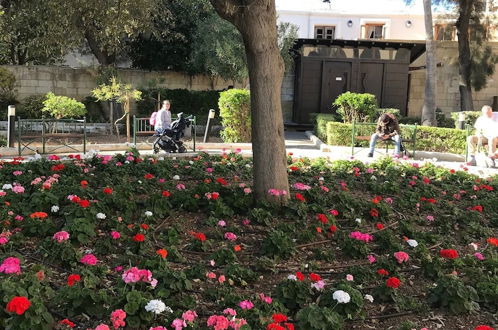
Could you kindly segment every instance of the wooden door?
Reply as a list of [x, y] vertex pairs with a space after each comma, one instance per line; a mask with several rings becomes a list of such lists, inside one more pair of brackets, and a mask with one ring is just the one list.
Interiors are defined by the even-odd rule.
[[334, 108], [332, 105], [336, 98], [341, 94], [350, 90], [351, 80], [351, 76], [352, 62], [329, 61], [323, 62], [322, 79], [321, 100], [320, 113], [334, 113]]
[[320, 108], [320, 99], [322, 76], [322, 61], [320, 60], [303, 58], [298, 72], [300, 73], [297, 89], [298, 93], [297, 102], [297, 109], [295, 106], [293, 119], [296, 123], [303, 124], [307, 124], [311, 123], [311, 119], [310, 114], [319, 112]]
[[360, 93], [369, 93], [375, 95], [378, 105], [382, 105], [382, 99], [384, 68], [384, 63], [369, 63], [361, 62], [359, 65], [359, 73], [357, 85], [357, 91]]

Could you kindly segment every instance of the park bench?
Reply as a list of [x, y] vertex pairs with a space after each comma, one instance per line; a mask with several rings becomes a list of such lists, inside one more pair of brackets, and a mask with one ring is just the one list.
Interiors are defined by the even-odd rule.
[[[377, 124], [375, 123], [359, 123], [353, 120], [352, 127], [351, 144], [352, 152], [352, 156], [354, 156], [356, 151], [354, 151], [357, 141], [370, 141], [372, 135], [375, 131]], [[408, 152], [406, 145], [411, 143], [413, 152], [411, 157], [415, 157], [416, 145], [417, 125], [399, 125], [403, 132], [409, 131], [410, 132], [407, 137], [402, 135], [402, 142], [405, 148], [405, 153], [409, 153]], [[377, 140], [377, 145], [380, 143], [384, 143], [386, 147], [386, 153], [388, 153], [389, 145], [394, 144], [394, 141], [390, 140]], [[365, 134], [365, 130], [361, 127], [373, 127], [369, 131], [369, 135], [357, 135], [358, 133]]]

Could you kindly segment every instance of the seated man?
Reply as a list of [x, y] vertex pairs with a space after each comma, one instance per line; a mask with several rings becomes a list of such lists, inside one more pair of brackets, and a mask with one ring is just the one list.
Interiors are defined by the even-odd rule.
[[401, 143], [400, 128], [397, 120], [394, 114], [386, 113], [381, 115], [377, 123], [376, 132], [371, 136], [370, 143], [370, 150], [367, 157], [373, 157], [374, 152], [376, 143], [378, 139], [385, 140], [393, 140], [395, 143], [395, 155], [400, 155], [401, 147]]
[[476, 135], [469, 136], [467, 139], [467, 143], [470, 157], [469, 165], [474, 166], [476, 165], [476, 161], [475, 156], [479, 143], [488, 145], [488, 149], [486, 163], [487, 167], [493, 167], [495, 166], [494, 162], [496, 150], [496, 146], [498, 142], [498, 122], [494, 121], [492, 109], [490, 106], [486, 105], [482, 107], [482, 115], [475, 121], [474, 127], [476, 130]]

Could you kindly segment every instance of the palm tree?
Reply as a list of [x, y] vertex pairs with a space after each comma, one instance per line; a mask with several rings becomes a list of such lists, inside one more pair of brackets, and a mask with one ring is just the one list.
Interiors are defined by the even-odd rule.
[[435, 63], [436, 59], [436, 52], [433, 31], [432, 8], [432, 0], [423, 0], [424, 10], [424, 16], [426, 35], [426, 77], [424, 95], [424, 102], [421, 121], [423, 126], [436, 126], [437, 122], [435, 113], [436, 107], [435, 100], [436, 90], [436, 67]]

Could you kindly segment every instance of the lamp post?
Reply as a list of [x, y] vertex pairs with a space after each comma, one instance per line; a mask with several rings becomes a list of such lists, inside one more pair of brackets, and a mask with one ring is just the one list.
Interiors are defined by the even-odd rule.
[[8, 119], [7, 140], [7, 146], [11, 148], [14, 147], [14, 143], [15, 123], [15, 106], [13, 105], [9, 105], [8, 108]]
[[208, 142], [210, 130], [211, 130], [211, 119], [214, 119], [215, 117], [215, 110], [210, 108], [208, 118], [205, 131], [203, 142], [204, 143]]
[[459, 129], [464, 129], [465, 127], [465, 113], [462, 111], [460, 111], [458, 115], [458, 125]]

